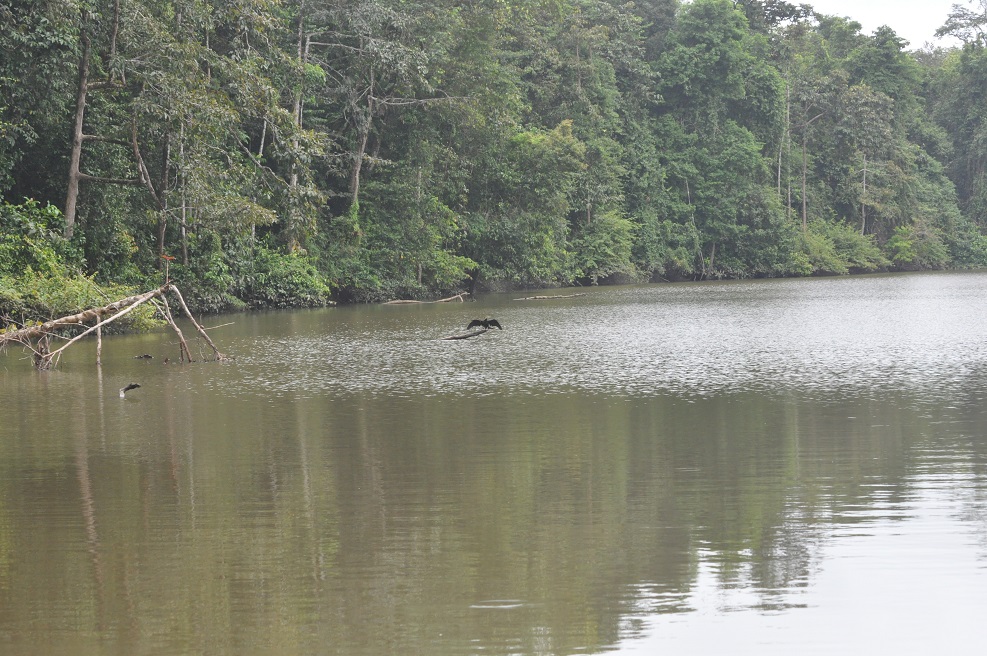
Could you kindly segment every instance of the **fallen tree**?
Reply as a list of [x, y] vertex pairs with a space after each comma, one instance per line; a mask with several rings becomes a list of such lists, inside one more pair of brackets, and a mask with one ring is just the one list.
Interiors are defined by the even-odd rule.
[[482, 329], [475, 331], [455, 335], [447, 336], [440, 339], [444, 340], [457, 340], [466, 339], [478, 336], [483, 334], [492, 329], [489, 328], [482, 328]]
[[389, 301], [382, 303], [386, 305], [423, 304], [454, 302], [455, 301], [464, 302], [464, 298], [470, 296], [469, 292], [462, 292], [453, 296], [441, 299], [430, 301], [408, 300], [398, 299]]
[[519, 298], [513, 300], [519, 301], [542, 300], [548, 300], [572, 298], [583, 296], [585, 296], [585, 293], [575, 293], [577, 294], [561, 295], [542, 295]]
[[[219, 351], [204, 329], [194, 318], [177, 287], [168, 283], [161, 287], [138, 295], [127, 297], [97, 308], [88, 309], [78, 313], [0, 333], [0, 349], [11, 343], [19, 343], [32, 351], [35, 365], [40, 370], [46, 370], [56, 366], [61, 354], [71, 345], [95, 331], [97, 338], [97, 364], [100, 360], [102, 327], [123, 317], [145, 303], [151, 302], [178, 336], [180, 348], [180, 362], [193, 361], [188, 345], [170, 310], [167, 299], [168, 294], [173, 295], [184, 313], [213, 352], [216, 360], [229, 359]], [[90, 322], [96, 322], [70, 339], [56, 350], [51, 350], [51, 338], [65, 338], [59, 334], [63, 330], [86, 326]]]

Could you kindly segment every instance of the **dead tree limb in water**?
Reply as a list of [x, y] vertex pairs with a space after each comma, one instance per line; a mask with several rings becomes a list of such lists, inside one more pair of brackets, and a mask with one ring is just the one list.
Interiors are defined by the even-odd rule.
[[121, 299], [100, 308], [90, 309], [81, 312], [17, 330], [0, 333], [0, 347], [9, 342], [21, 342], [25, 339], [34, 339], [51, 333], [59, 328], [77, 326], [95, 319], [99, 321], [100, 315], [118, 311], [123, 308], [133, 304], [139, 304], [160, 294], [166, 288], [161, 288], [150, 292]]
[[488, 332], [491, 328], [484, 328], [479, 330], [461, 334], [448, 336], [440, 339], [444, 340], [457, 340], [466, 339], [478, 336]]
[[157, 300], [152, 300], [160, 315], [164, 317], [166, 321], [175, 332], [179, 339], [180, 351], [180, 362], [193, 362], [191, 354], [182, 332], [175, 322], [166, 298], [167, 297], [161, 296], [159, 305]]
[[464, 297], [470, 296], [469, 292], [462, 292], [453, 296], [432, 301], [406, 300], [393, 300], [382, 303], [385, 305], [421, 304], [441, 303], [458, 301], [460, 302], [464, 302]]
[[[46, 370], [56, 365], [62, 352], [74, 343], [93, 332], [101, 333], [102, 327], [128, 314], [142, 304], [157, 299], [161, 299], [164, 310], [162, 314], [179, 336], [182, 359], [192, 360], [190, 352], [181, 332], [171, 315], [166, 299], [168, 293], [174, 293], [186, 315], [206, 342], [212, 349], [217, 360], [224, 360], [228, 358], [218, 350], [203, 328], [193, 317], [177, 287], [169, 283], [157, 289], [122, 299], [101, 307], [88, 309], [81, 312], [23, 328], [0, 333], [0, 349], [10, 343], [19, 343], [30, 349], [34, 354], [35, 365], [38, 369]], [[95, 323], [54, 351], [49, 348], [50, 339], [60, 329], [80, 327], [91, 321]], [[162, 306], [157, 306], [160, 312]]]
[[[95, 325], [89, 328], [71, 339], [65, 344], [59, 348], [46, 354], [43, 358], [44, 364], [38, 368], [47, 369], [57, 362], [62, 352], [74, 343], [89, 334], [100, 329], [104, 325], [112, 322], [126, 315], [143, 303], [154, 298], [155, 295], [159, 293], [158, 289], [143, 295], [135, 302], [118, 311], [107, 319], [98, 321]], [[96, 310], [97, 318], [105, 314], [103, 307]]]
[[168, 288], [177, 298], [181, 307], [200, 335], [212, 350], [216, 359], [220, 361], [228, 359], [225, 355], [220, 352], [201, 325], [197, 322], [188, 308], [178, 288], [173, 285], [169, 285]]
[[557, 295], [549, 296], [543, 295], [519, 298], [513, 300], [519, 301], [540, 300], [548, 300], [561, 299], [572, 298], [576, 297], [585, 296], [585, 293], [575, 293], [577, 294], [563, 295]]

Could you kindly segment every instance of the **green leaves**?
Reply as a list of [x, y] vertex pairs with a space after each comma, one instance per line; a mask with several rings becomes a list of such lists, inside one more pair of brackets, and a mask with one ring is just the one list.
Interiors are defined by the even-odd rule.
[[871, 237], [862, 235], [854, 227], [842, 222], [823, 220], [816, 220], [809, 223], [807, 231], [803, 233], [800, 239], [800, 261], [805, 263], [804, 274], [818, 273], [831, 275], [838, 274], [870, 272], [886, 268], [890, 263]]
[[19, 276], [30, 270], [46, 275], [62, 275], [81, 264], [80, 252], [77, 247], [62, 237], [63, 219], [60, 211], [51, 204], [42, 205], [34, 199], [27, 199], [20, 205], [13, 205], [0, 201], [0, 274]]
[[630, 221], [611, 211], [597, 216], [592, 222], [581, 227], [573, 240], [573, 257], [576, 277], [586, 278], [595, 285], [600, 279], [618, 273], [624, 274], [631, 279], [636, 272], [631, 260], [632, 255], [634, 226]]
[[[964, 50], [915, 58], [889, 28], [866, 36], [852, 20], [814, 14], [808, 6], [773, 0], [661, 0], [637, 5], [601, 0], [502, 1], [410, 0], [245, 0], [231, 4], [206, 0], [0, 2], [0, 139], [0, 189], [7, 198], [38, 197], [42, 204], [9, 212], [2, 250], [8, 270], [67, 264], [110, 278], [155, 279], [162, 251], [179, 256], [173, 271], [198, 287], [200, 305], [217, 310], [241, 303], [283, 305], [324, 300], [327, 279], [339, 298], [370, 300], [401, 294], [421, 297], [477, 282], [536, 285], [613, 279], [763, 276], [987, 263], [987, 212], [985, 62], [977, 12], [955, 11], [945, 29], [968, 38]], [[59, 222], [38, 215], [45, 203], [64, 199], [81, 57], [91, 47], [80, 149], [77, 245], [42, 236]]]

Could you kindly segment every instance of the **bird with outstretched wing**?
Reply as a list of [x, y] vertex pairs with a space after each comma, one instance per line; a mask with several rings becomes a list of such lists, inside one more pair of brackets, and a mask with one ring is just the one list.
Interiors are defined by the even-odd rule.
[[475, 327], [481, 327], [488, 329], [496, 327], [498, 329], [503, 330], [501, 324], [496, 319], [488, 318], [481, 319], [474, 319], [467, 325], [467, 330], [471, 330]]

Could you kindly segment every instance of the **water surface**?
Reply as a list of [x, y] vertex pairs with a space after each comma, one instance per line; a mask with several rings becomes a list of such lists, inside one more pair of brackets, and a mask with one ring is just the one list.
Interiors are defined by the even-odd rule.
[[[235, 362], [176, 364], [177, 347], [168, 333], [106, 339], [100, 371], [90, 345], [75, 346], [56, 371], [37, 374], [16, 350], [0, 359], [0, 654], [598, 654], [979, 653], [987, 605], [987, 273], [946, 273], [567, 290], [584, 296], [546, 301], [516, 301], [522, 294], [487, 296], [476, 303], [342, 308], [211, 317], [212, 337]], [[496, 316], [506, 328], [469, 340], [441, 341], [482, 315]], [[132, 380], [143, 385], [121, 401], [116, 390]]]

